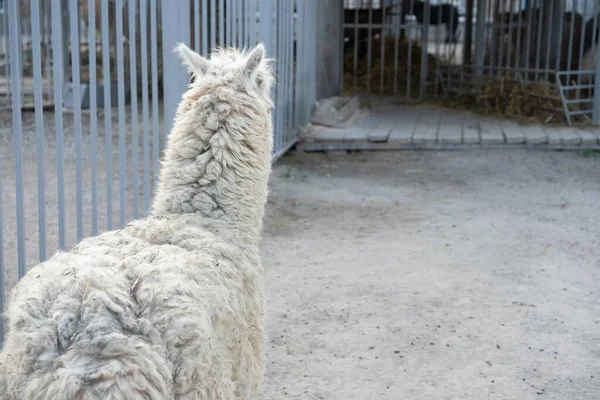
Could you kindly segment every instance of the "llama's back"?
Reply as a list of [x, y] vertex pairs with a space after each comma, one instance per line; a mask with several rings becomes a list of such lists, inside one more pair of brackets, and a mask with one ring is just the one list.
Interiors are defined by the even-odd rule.
[[31, 270], [19, 283], [13, 292], [8, 311], [8, 332], [4, 350], [0, 360], [0, 375], [5, 376], [7, 390], [0, 393], [0, 400], [22, 399], [188, 399], [244, 398], [255, 389], [262, 374], [262, 350], [264, 339], [262, 324], [262, 289], [258, 278], [260, 269], [248, 261], [248, 255], [226, 241], [216, 240], [212, 233], [193, 227], [183, 218], [178, 221], [142, 221], [121, 232], [113, 232], [85, 240], [72, 252], [59, 254]]
[[[140, 326], [129, 292], [131, 286], [127, 277], [120, 269], [120, 255], [113, 252], [115, 237], [104, 235], [102, 240], [95, 238], [96, 247], [94, 256], [87, 254], [61, 253], [31, 270], [19, 283], [13, 293], [7, 315], [7, 339], [0, 361], [7, 388], [0, 397], [4, 399], [133, 399], [170, 398], [172, 372], [163, 346], [153, 342], [151, 328]], [[120, 240], [125, 247], [135, 245], [124, 238]]]

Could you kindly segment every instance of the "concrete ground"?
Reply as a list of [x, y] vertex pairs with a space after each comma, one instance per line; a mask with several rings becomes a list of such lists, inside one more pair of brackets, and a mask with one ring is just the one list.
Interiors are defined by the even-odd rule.
[[291, 154], [280, 161], [273, 172], [263, 245], [265, 282], [268, 293], [268, 328], [270, 339], [266, 380], [261, 399], [288, 399], [594, 399], [600, 397], [600, 251], [600, 179], [598, 175], [600, 157], [575, 153], [516, 150], [474, 150], [453, 152], [400, 152], [358, 153], [335, 157], [322, 154]]
[[[498, 149], [445, 152], [402, 152], [352, 153], [344, 155], [293, 153], [278, 161], [273, 171], [262, 247], [268, 296], [268, 366], [260, 399], [539, 399], [596, 399], [600, 393], [600, 320], [599, 295], [600, 157], [590, 153]], [[15, 190], [10, 121], [0, 121], [0, 167], [4, 213], [4, 242], [7, 288], [16, 280]], [[24, 114], [25, 215], [27, 264], [36, 264], [38, 247], [36, 158], [33, 115]], [[46, 119], [45, 169], [48, 252], [57, 246], [57, 191], [53, 119], [50, 112]], [[75, 161], [72, 128], [65, 130], [67, 245], [75, 243]], [[89, 123], [84, 115], [83, 199], [86, 236], [91, 230]], [[100, 228], [106, 225], [106, 178], [104, 137], [101, 131], [98, 191]], [[113, 129], [113, 213], [116, 227], [119, 212], [117, 128]], [[133, 217], [131, 152], [127, 154], [126, 219]], [[66, 126], [72, 125], [72, 116], [65, 115]]]

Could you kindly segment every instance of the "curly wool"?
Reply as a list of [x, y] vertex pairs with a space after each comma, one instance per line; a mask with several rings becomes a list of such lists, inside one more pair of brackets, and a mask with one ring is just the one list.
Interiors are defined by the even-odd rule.
[[232, 49], [215, 51], [209, 61], [181, 44], [177, 51], [196, 79], [184, 95], [170, 136], [160, 176], [160, 182], [150, 217], [132, 222], [122, 229], [83, 240], [70, 252], [59, 252], [47, 261], [31, 269], [10, 294], [5, 345], [0, 357], [0, 400], [59, 399], [247, 399], [258, 390], [264, 371], [263, 293], [258, 245], [266, 200], [272, 142], [270, 86], [273, 79], [261, 44], [248, 54]]

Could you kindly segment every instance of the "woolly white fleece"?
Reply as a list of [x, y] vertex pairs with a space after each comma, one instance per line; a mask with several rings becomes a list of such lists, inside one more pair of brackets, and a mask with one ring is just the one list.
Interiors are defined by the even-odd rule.
[[263, 290], [258, 246], [271, 166], [272, 137], [270, 88], [273, 78], [261, 44], [248, 53], [233, 49], [217, 50], [207, 60], [182, 44], [176, 50], [195, 79], [180, 104], [163, 162], [159, 186], [149, 218], [132, 222], [122, 229], [86, 239], [69, 252], [59, 252], [47, 261], [31, 269], [11, 292], [7, 314], [7, 332], [3, 351], [0, 355], [0, 400], [175, 399], [248, 399], [258, 389], [264, 370]]

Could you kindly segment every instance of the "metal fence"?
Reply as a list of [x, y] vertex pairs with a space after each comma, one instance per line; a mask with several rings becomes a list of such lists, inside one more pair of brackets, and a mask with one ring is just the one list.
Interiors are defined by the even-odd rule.
[[534, 82], [543, 84], [548, 89], [540, 95], [551, 101], [553, 109], [562, 111], [569, 125], [574, 116], [581, 116], [600, 125], [600, 98], [595, 100], [596, 77], [600, 75], [597, 52], [600, 23], [600, 2], [596, 0], [458, 0], [440, 1], [402, 0], [357, 1], [345, 0], [344, 31], [345, 40], [344, 87], [347, 92], [400, 97], [410, 99], [434, 98], [479, 90], [484, 77], [510, 79], [523, 83]]
[[[4, 307], [5, 292], [32, 266], [45, 259], [58, 249], [68, 249], [84, 237], [122, 226], [129, 220], [146, 215], [156, 183], [159, 161], [180, 97], [188, 83], [187, 73], [172, 51], [180, 40], [206, 55], [216, 46], [248, 47], [262, 40], [269, 56], [275, 58], [277, 84], [274, 90], [274, 159], [284, 153], [295, 142], [299, 128], [308, 123], [315, 97], [316, 2], [297, 2], [293, 0], [133, 0], [5, 0], [2, 8], [3, 16], [2, 37], [8, 51], [4, 56], [7, 74], [0, 76], [9, 80], [4, 93], [10, 103], [9, 110], [0, 111], [0, 309]], [[22, 65], [30, 57], [31, 73]], [[22, 100], [31, 93], [31, 107]]]

